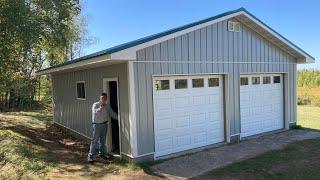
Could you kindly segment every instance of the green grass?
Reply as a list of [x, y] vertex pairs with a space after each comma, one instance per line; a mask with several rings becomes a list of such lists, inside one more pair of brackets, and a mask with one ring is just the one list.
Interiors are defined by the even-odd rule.
[[15, 115], [5, 116], [2, 114], [0, 114], [0, 122], [1, 120], [0, 129], [0, 178], [9, 179], [17, 179], [22, 178], [31, 179], [43, 177], [49, 170], [57, 165], [57, 163], [55, 155], [47, 149], [37, 144], [37, 142], [32, 139], [25, 134], [25, 129], [23, 128], [28, 128], [32, 129], [37, 128], [44, 128], [43, 124], [35, 123], [38, 121], [32, 116], [44, 116], [49, 119], [50, 115], [44, 115], [39, 113], [33, 112], [28, 113], [21, 113], [21, 117], [19, 118]]
[[298, 106], [298, 112], [297, 125], [299, 125], [303, 127], [304, 128], [319, 130], [320, 130], [320, 107], [312, 106]]
[[[92, 165], [86, 162], [88, 144], [86, 142], [72, 138], [68, 132], [63, 131], [56, 126], [52, 126], [52, 114], [44, 111], [39, 112], [14, 112], [0, 113], [0, 179], [78, 179], [152, 179], [162, 177], [153, 172], [150, 167], [152, 164], [147, 163], [139, 164], [134, 164], [118, 158], [113, 158], [108, 162], [98, 162]], [[67, 145], [67, 142], [72, 142], [73, 145]]]

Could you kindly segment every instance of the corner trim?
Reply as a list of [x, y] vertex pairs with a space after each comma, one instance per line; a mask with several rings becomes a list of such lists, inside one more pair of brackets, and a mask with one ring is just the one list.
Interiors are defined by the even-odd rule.
[[138, 156], [137, 141], [137, 134], [136, 115], [136, 106], [135, 93], [134, 74], [134, 69], [132, 60], [127, 62], [128, 74], [129, 95], [129, 100], [128, 98], [129, 104], [129, 115], [130, 129], [130, 133], [131, 151], [132, 157], [134, 158]]

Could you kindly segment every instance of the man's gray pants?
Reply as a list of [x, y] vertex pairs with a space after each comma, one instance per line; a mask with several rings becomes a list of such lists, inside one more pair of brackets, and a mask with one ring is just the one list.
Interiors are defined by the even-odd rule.
[[92, 156], [96, 154], [97, 145], [99, 145], [99, 153], [103, 155], [106, 155], [106, 151], [105, 147], [106, 141], [107, 127], [107, 123], [93, 123], [93, 131], [92, 138], [90, 146], [90, 150], [89, 151], [88, 156]]

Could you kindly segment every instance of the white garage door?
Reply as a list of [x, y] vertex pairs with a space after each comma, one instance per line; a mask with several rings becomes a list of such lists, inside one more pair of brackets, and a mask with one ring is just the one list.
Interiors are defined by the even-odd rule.
[[284, 124], [284, 120], [283, 89], [283, 83], [282, 76], [278, 74], [260, 74], [258, 75], [253, 75], [241, 76], [240, 81], [240, 98], [241, 120], [241, 137], [249, 136], [261, 133], [275, 130], [283, 128]]
[[223, 104], [223, 82], [221, 76], [215, 76], [186, 76], [164, 77], [158, 77], [154, 78], [153, 101], [154, 99], [154, 121], [155, 143], [155, 157], [161, 156], [207, 145], [224, 141], [224, 127]]

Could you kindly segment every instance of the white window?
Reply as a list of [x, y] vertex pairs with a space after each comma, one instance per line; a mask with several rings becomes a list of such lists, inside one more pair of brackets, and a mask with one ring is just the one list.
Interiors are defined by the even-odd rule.
[[80, 81], [76, 83], [76, 87], [77, 99], [85, 100], [86, 98], [85, 86], [85, 82], [84, 81]]

